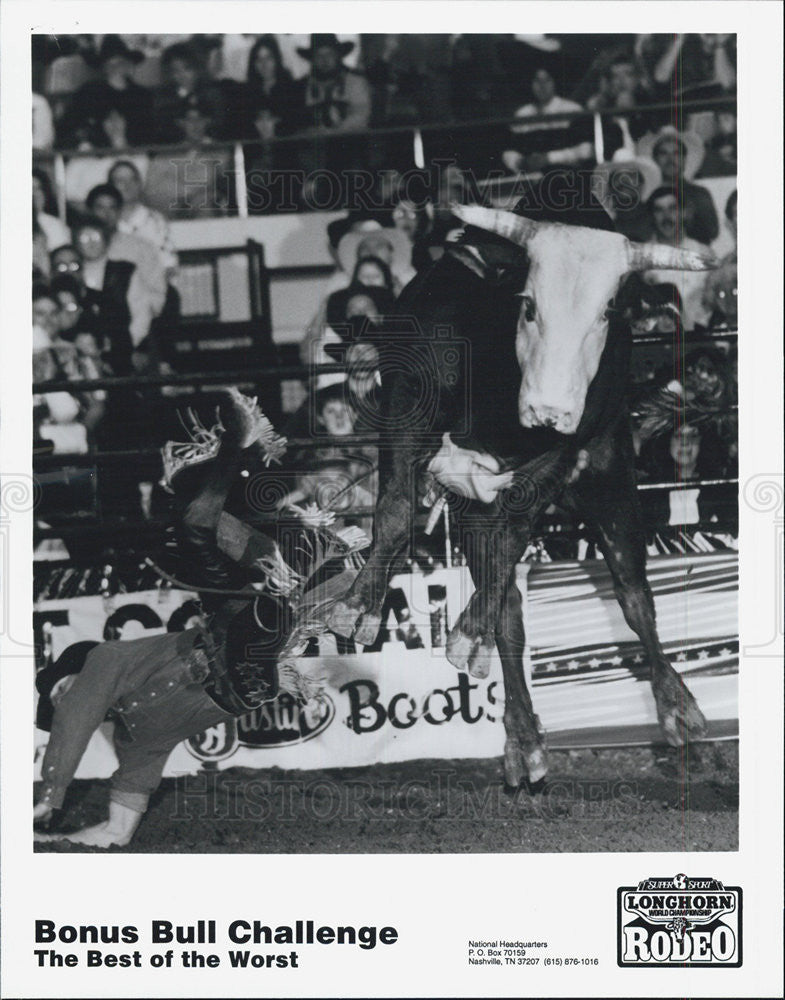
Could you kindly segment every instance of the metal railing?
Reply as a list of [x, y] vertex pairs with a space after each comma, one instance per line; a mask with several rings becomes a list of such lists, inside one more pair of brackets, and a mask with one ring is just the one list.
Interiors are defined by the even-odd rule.
[[[198, 391], [201, 386], [228, 384], [252, 384], [273, 380], [296, 379], [309, 379], [326, 374], [345, 373], [348, 367], [345, 361], [317, 365], [292, 364], [258, 368], [212, 372], [180, 373], [173, 372], [127, 376], [111, 376], [77, 381], [62, 379], [33, 383], [32, 390], [35, 394], [59, 391], [84, 392], [104, 389], [157, 387], [171, 385], [189, 385]], [[694, 344], [738, 338], [738, 328], [729, 328], [683, 332], [678, 335], [680, 348]], [[633, 336], [633, 346], [658, 344], [674, 346], [675, 333], [653, 333]]]
[[[326, 130], [308, 130], [267, 140], [251, 137], [241, 137], [203, 144], [198, 151], [207, 158], [212, 153], [231, 151], [236, 183], [235, 197], [238, 217], [247, 218], [249, 214], [248, 194], [245, 183], [246, 171], [246, 147], [266, 147], [272, 150], [311, 145], [316, 138], [321, 142], [334, 143], [365, 138], [369, 143], [399, 136], [410, 136], [411, 170], [425, 167], [423, 148], [425, 138], [459, 134], [467, 132], [478, 133], [521, 124], [523, 119], [513, 116], [480, 119], [409, 123], [399, 125], [336, 131]], [[605, 159], [602, 147], [602, 120], [633, 119], [648, 116], [667, 116], [675, 125], [683, 122], [689, 114], [705, 111], [736, 110], [736, 93], [725, 96], [682, 102], [676, 106], [671, 102], [595, 111], [575, 111], [526, 117], [526, 126], [564, 121], [570, 124], [586, 120], [593, 122], [594, 148], [594, 162], [600, 162]], [[178, 144], [147, 144], [117, 149], [109, 147], [87, 149], [60, 149], [52, 151], [34, 150], [34, 162], [52, 162], [58, 199], [58, 212], [63, 219], [66, 211], [65, 160], [84, 158], [122, 158], [143, 153], [157, 157], [186, 154], [194, 151], [193, 144]], [[488, 184], [490, 179], [478, 179], [480, 189]]]
[[[231, 385], [263, 385], [289, 379], [306, 379], [323, 374], [346, 373], [346, 362], [322, 365], [289, 365], [219, 372], [175, 373], [156, 375], [109, 377], [80, 381], [61, 380], [35, 383], [33, 389], [35, 394], [59, 391], [82, 392], [101, 390], [159, 388], [167, 386], [188, 386], [199, 394], [210, 388]], [[82, 454], [41, 454], [34, 456], [34, 469], [40, 472], [64, 467], [83, 468], [119, 465], [141, 459], [160, 457], [160, 447], [86, 452]], [[699, 482], [669, 482], [639, 484], [640, 491], [688, 489], [700, 486], [738, 485], [736, 478], [716, 478]], [[343, 435], [338, 442], [341, 448], [387, 445], [393, 440], [377, 433]], [[290, 438], [287, 445], [290, 450], [305, 450], [336, 446], [335, 438], [317, 437]], [[737, 336], [737, 330], [696, 332], [681, 338], [681, 346]], [[674, 334], [649, 334], [634, 343], [671, 345]], [[71, 525], [66, 532], [78, 536], [86, 531], [108, 531], [104, 525]], [[62, 529], [37, 529], [37, 538], [62, 537]], [[139, 522], [136, 526], [147, 532], [156, 530], [151, 522]], [[365, 516], [373, 513], [372, 508], [361, 512], [352, 510], [353, 516]], [[121, 524], [117, 528], [124, 534], [127, 529], [133, 532], [133, 525]], [[172, 396], [171, 402], [176, 406], [177, 399]]]

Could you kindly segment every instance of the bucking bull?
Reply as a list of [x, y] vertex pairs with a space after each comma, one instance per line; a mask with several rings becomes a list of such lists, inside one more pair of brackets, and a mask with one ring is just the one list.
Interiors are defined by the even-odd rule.
[[625, 619], [646, 649], [659, 723], [668, 742], [677, 746], [706, 734], [705, 717], [664, 652], [656, 630], [654, 601], [646, 579], [644, 535], [636, 489], [631, 431], [625, 400], [631, 343], [629, 308], [635, 297], [636, 274], [651, 269], [707, 270], [715, 265], [706, 255], [659, 244], [638, 244], [613, 231], [612, 221], [592, 198], [570, 209], [569, 200], [544, 197], [542, 188], [511, 212], [474, 205], [453, 209], [465, 226], [464, 235], [438, 262], [407, 285], [396, 306], [396, 317], [415, 318], [419, 341], [404, 348], [389, 331], [380, 346], [382, 436], [379, 493], [372, 550], [349, 592], [324, 615], [326, 627], [365, 646], [373, 642], [379, 629], [381, 605], [394, 564], [406, 545], [424, 478], [434, 477], [443, 484], [476, 590], [448, 636], [446, 654], [452, 665], [477, 677], [487, 676], [494, 644], [500, 654], [505, 688], [505, 779], [511, 785], [542, 780], [547, 770], [545, 736], [532, 704], [523, 669], [524, 623], [514, 573], [542, 513], [551, 503], [577, 515], [594, 534], [610, 570]]

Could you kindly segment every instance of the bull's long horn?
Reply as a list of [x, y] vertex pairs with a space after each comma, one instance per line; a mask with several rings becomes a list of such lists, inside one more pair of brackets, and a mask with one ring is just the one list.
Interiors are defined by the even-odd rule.
[[453, 204], [451, 210], [464, 224], [475, 226], [505, 238], [522, 247], [533, 237], [537, 230], [539, 224], [534, 221], [517, 215], [509, 211], [489, 208], [477, 205], [469, 205]]
[[716, 268], [719, 262], [712, 252], [704, 253], [670, 246], [666, 244], [629, 242], [627, 250], [630, 271], [641, 271], [653, 269], [666, 270], [704, 271]]

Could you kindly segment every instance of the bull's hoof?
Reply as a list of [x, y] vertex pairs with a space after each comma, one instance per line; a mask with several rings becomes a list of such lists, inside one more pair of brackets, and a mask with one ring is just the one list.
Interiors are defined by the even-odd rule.
[[545, 746], [537, 746], [525, 749], [516, 738], [508, 738], [505, 743], [504, 756], [504, 774], [506, 784], [512, 788], [518, 788], [527, 777], [531, 785], [537, 784], [545, 777], [548, 771], [548, 761]]
[[705, 736], [708, 728], [705, 718], [692, 695], [679, 680], [679, 687], [675, 692], [671, 689], [661, 692], [657, 702], [657, 706], [659, 722], [667, 741], [671, 746], [678, 747]]
[[468, 666], [469, 674], [474, 677], [480, 679], [486, 679], [490, 673], [491, 657], [494, 647], [494, 642], [486, 643], [480, 641], [470, 657]]
[[536, 747], [527, 753], [525, 757], [529, 781], [532, 785], [540, 781], [546, 776], [548, 769], [548, 761], [546, 751], [544, 747]]
[[376, 640], [381, 623], [381, 616], [368, 612], [364, 612], [360, 618], [354, 633], [354, 638], [357, 643], [364, 646], [371, 646]]
[[682, 746], [692, 741], [702, 739], [706, 734], [708, 727], [704, 715], [690, 696], [691, 703], [671, 708], [668, 712], [660, 714], [660, 724], [669, 744], [675, 747]]
[[348, 639], [352, 638], [356, 624], [364, 610], [363, 605], [339, 600], [327, 610], [323, 617], [324, 623], [331, 632]]
[[512, 788], [518, 788], [522, 783], [527, 775], [527, 771], [522, 752], [518, 741], [514, 739], [509, 739], [505, 741], [504, 754], [504, 776], [506, 785]]
[[459, 670], [468, 670], [471, 676], [481, 679], [487, 678], [490, 672], [491, 654], [494, 647], [494, 642], [483, 642], [482, 637], [471, 637], [465, 634], [456, 626], [448, 635], [446, 651], [447, 659]]
[[458, 630], [454, 629], [448, 634], [446, 648], [446, 656], [449, 662], [457, 669], [463, 671], [467, 670], [470, 655], [476, 641]]

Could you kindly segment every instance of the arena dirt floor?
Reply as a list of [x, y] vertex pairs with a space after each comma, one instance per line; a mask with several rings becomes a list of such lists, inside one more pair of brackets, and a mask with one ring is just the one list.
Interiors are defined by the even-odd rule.
[[[692, 747], [681, 752], [666, 747], [552, 751], [550, 774], [540, 788], [511, 791], [503, 785], [500, 760], [425, 760], [360, 768], [313, 771], [252, 770], [240, 768], [163, 781], [130, 847], [110, 850], [144, 853], [433, 853], [651, 851], [732, 851], [738, 846], [738, 743], [732, 741]], [[73, 782], [63, 810], [49, 832], [66, 831], [105, 819], [107, 781]], [[88, 851], [95, 850], [62, 841], [36, 845], [37, 851]]]

